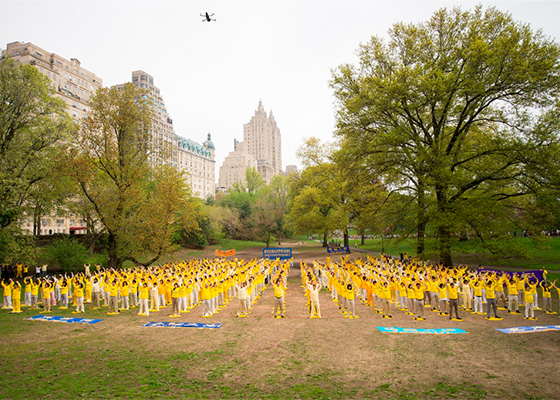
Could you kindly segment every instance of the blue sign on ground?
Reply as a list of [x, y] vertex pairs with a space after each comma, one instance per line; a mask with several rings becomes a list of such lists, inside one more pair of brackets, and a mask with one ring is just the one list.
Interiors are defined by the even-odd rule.
[[438, 329], [422, 329], [410, 328], [388, 327], [377, 327], [379, 331], [384, 332], [397, 333], [420, 334], [434, 334], [439, 335], [450, 334], [454, 334], [469, 333], [461, 329], [456, 328]]
[[497, 330], [507, 334], [520, 333], [531, 333], [538, 332], [551, 331], [560, 330], [560, 325], [552, 325], [548, 326], [533, 326], [521, 327], [517, 327], [502, 329], [497, 329]]
[[203, 328], [207, 328], [216, 329], [221, 327], [223, 325], [220, 323], [192, 323], [184, 322], [186, 323], [178, 322], [149, 322], [141, 326], [144, 327], [167, 327], [180, 328], [184, 327]]
[[291, 259], [292, 257], [292, 248], [263, 248], [263, 258], [270, 259], [277, 259], [277, 258], [282, 260]]
[[56, 322], [71, 323], [94, 324], [103, 320], [99, 319], [76, 318], [67, 317], [41, 315], [37, 315], [32, 317], [26, 318], [27, 320], [48, 321]]
[[330, 253], [349, 253], [350, 251], [349, 246], [344, 246], [346, 247], [327, 247], [327, 252]]

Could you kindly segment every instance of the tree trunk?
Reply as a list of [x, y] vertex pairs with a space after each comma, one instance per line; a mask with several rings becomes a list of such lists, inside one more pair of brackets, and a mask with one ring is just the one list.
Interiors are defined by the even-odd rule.
[[349, 247], [349, 235], [347, 226], [344, 230], [344, 247]]
[[453, 266], [450, 245], [450, 231], [449, 224], [447, 221], [447, 208], [448, 206], [445, 188], [443, 186], [436, 184], [436, 194], [438, 209], [438, 236], [440, 261], [445, 267], [449, 267]]
[[364, 246], [365, 244], [365, 228], [361, 228], [361, 244], [359, 245]]
[[109, 247], [109, 268], [116, 268], [118, 267], [120, 262], [119, 262], [117, 246], [117, 239], [115, 235], [111, 233], [109, 233], [108, 241]]
[[323, 236], [323, 243], [322, 247], [326, 247], [328, 246], [327, 241], [327, 233], [324, 233]]
[[35, 207], [34, 212], [34, 236], [39, 236], [41, 232], [41, 216], [40, 209], [37, 207]]
[[420, 259], [424, 259], [425, 243], [425, 232], [427, 223], [426, 219], [425, 210], [425, 195], [423, 179], [419, 177], [418, 182], [418, 197], [417, 224], [418, 222], [417, 231], [417, 247], [416, 254]]

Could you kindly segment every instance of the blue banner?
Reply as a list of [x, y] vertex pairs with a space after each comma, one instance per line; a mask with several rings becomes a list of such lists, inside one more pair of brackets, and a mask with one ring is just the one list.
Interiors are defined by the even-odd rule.
[[439, 335], [450, 334], [454, 334], [469, 333], [461, 329], [454, 328], [440, 329], [422, 329], [410, 328], [388, 327], [377, 327], [378, 330], [382, 332], [398, 333], [419, 334], [434, 334]]
[[327, 247], [327, 252], [330, 253], [349, 253], [350, 251], [349, 246], [344, 246], [346, 247]]
[[69, 317], [51, 316], [41, 315], [37, 315], [32, 317], [26, 318], [26, 320], [49, 321], [56, 322], [71, 323], [94, 324], [103, 320], [99, 319], [76, 318]]
[[485, 272], [483, 271], [496, 272], [500, 277], [503, 273], [509, 276], [513, 274], [519, 274], [524, 277], [527, 274], [534, 274], [539, 283], [540, 282], [544, 279], [544, 273], [542, 270], [538, 270], [516, 271], [512, 271], [498, 270], [487, 268], [479, 268], [478, 267], [477, 272]]
[[166, 327], [179, 328], [184, 327], [203, 328], [219, 329], [222, 325], [221, 323], [192, 323], [184, 322], [186, 323], [178, 322], [149, 322], [141, 326], [144, 327]]
[[549, 331], [553, 331], [560, 330], [560, 325], [551, 325], [549, 326], [536, 326], [518, 327], [502, 329], [495, 329], [497, 330], [507, 334], [522, 333], [531, 333]]
[[268, 259], [277, 259], [277, 258], [281, 260], [291, 259], [292, 257], [292, 248], [263, 248], [263, 258]]

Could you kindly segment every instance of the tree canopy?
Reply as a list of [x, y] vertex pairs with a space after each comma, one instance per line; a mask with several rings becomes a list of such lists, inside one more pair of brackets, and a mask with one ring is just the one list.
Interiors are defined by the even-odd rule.
[[545, 154], [557, 160], [558, 154], [549, 150], [558, 148], [558, 112], [560, 81], [559, 45], [539, 31], [535, 32], [527, 25], [514, 21], [510, 15], [493, 8], [484, 9], [480, 5], [470, 12], [458, 8], [438, 10], [428, 21], [417, 24], [395, 24], [390, 30], [387, 42], [375, 36], [358, 48], [358, 65], [345, 64], [333, 71], [332, 85], [337, 101], [337, 134], [342, 148], [352, 159], [364, 164], [389, 187], [415, 197], [418, 240], [424, 237], [427, 223], [432, 227], [439, 240], [440, 259], [444, 264], [451, 265], [450, 236], [456, 230], [469, 230], [480, 236], [487, 232], [485, 221], [493, 220], [494, 234], [518, 205], [515, 198], [535, 194], [547, 179], [537, 165]]

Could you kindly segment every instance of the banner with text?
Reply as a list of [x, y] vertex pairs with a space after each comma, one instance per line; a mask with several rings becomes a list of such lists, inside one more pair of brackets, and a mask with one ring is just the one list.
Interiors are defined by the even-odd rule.
[[543, 270], [539, 270], [517, 271], [512, 271], [498, 270], [487, 268], [479, 268], [478, 267], [477, 272], [493, 272], [498, 273], [496, 274], [500, 276], [503, 274], [509, 275], [516, 274], [520, 275], [524, 277], [531, 274], [535, 275], [535, 277], [540, 283], [544, 278], [544, 272]]
[[53, 316], [39, 315], [31, 317], [25, 319], [30, 320], [41, 321], [58, 322], [69, 323], [94, 324], [103, 320], [99, 319], [75, 318], [69, 317]]
[[234, 256], [235, 254], [235, 249], [228, 250], [224, 251], [221, 251], [217, 249], [215, 251], [215, 255], [219, 257], [223, 257]]
[[292, 248], [263, 248], [263, 258], [268, 259], [278, 259], [282, 260], [291, 259], [292, 257]]
[[560, 325], [550, 325], [548, 326], [533, 326], [517, 327], [502, 329], [497, 329], [498, 331], [509, 334], [531, 333], [549, 331], [560, 331]]
[[330, 253], [339, 253], [343, 254], [350, 253], [350, 251], [349, 246], [345, 246], [343, 247], [327, 247], [327, 252]]
[[452, 334], [456, 334], [469, 333], [461, 329], [456, 328], [438, 329], [423, 329], [411, 328], [389, 327], [376, 327], [381, 332], [399, 333], [412, 334], [433, 334], [437, 335]]
[[222, 325], [221, 323], [199, 323], [177, 322], [149, 322], [141, 326], [144, 327], [161, 327], [182, 328], [186, 327], [199, 328], [219, 329]]

